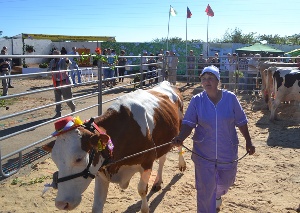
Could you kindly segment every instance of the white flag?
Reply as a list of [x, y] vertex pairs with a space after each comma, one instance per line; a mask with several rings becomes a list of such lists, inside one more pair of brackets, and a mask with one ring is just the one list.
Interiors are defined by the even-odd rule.
[[171, 5], [170, 7], [170, 15], [172, 16], [176, 16], [177, 14], [177, 13], [173, 7]]

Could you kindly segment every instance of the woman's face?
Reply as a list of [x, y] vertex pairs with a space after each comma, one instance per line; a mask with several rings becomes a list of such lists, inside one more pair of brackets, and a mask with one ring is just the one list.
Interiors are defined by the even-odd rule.
[[215, 75], [211, 73], [205, 73], [201, 78], [201, 82], [203, 86], [204, 89], [207, 90], [216, 90], [218, 88], [218, 84], [219, 82]]

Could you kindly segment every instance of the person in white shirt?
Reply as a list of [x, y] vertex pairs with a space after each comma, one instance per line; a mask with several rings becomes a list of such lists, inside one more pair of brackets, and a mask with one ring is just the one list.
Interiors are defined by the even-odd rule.
[[157, 83], [162, 82], [164, 80], [162, 74], [163, 70], [164, 71], [163, 67], [164, 69], [164, 61], [163, 54], [159, 53], [161, 54], [158, 54], [157, 65], [157, 74], [158, 78]]
[[258, 68], [260, 57], [261, 57], [260, 54], [255, 54], [254, 57], [250, 58], [249, 62], [248, 63], [248, 76], [247, 80], [248, 90], [254, 90], [256, 86], [256, 79], [258, 75]]
[[144, 74], [143, 75], [143, 86], [145, 86], [145, 82], [148, 70], [149, 70], [148, 67], [148, 61], [149, 59], [147, 58], [148, 54], [146, 51], [144, 52], [143, 53], [142, 61], [141, 64], [142, 62], [142, 67], [143, 73], [146, 73]]
[[[76, 59], [72, 57], [70, 57], [70, 61], [73, 63], [70, 65], [71, 73], [71, 77], [74, 85], [76, 85], [76, 74], [77, 76], [79, 85], [81, 82], [81, 70], [79, 70], [79, 67], [77, 63], [77, 60], [79, 60], [78, 56]], [[79, 55], [78, 51], [77, 53], [77, 49], [76, 47], [72, 47], [72, 51], [67, 54], [70, 55]]]
[[178, 57], [175, 52], [171, 52], [171, 58], [170, 56], [171, 60], [169, 66], [169, 82], [174, 85], [176, 85], [177, 70], [178, 62], [179, 62]]

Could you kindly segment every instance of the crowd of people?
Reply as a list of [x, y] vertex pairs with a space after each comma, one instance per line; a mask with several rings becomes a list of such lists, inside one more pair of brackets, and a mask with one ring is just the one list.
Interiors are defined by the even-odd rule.
[[162, 48], [155, 56], [154, 53], [147, 54], [149, 53], [145, 51], [144, 50], [141, 61], [142, 65], [143, 75], [143, 85], [147, 84], [146, 83], [147, 78], [149, 82], [149, 84], [155, 83], [153, 82], [158, 83], [162, 81], [167, 80], [174, 85], [176, 84], [176, 79], [178, 64], [179, 62], [178, 57], [176, 53], [172, 51], [168, 51], [164, 52], [164, 51]]
[[[191, 80], [194, 76], [200, 76], [204, 67], [212, 65], [216, 66], [220, 70], [221, 76], [221, 82], [226, 89], [233, 91], [235, 88], [235, 83], [239, 83], [238, 89], [241, 90], [250, 92], [256, 89], [256, 81], [260, 74], [258, 71], [258, 66], [261, 59], [261, 55], [257, 53], [255, 54], [250, 53], [248, 56], [243, 52], [239, 57], [237, 53], [227, 53], [226, 56], [222, 56], [222, 61], [221, 61], [217, 52], [212, 56], [205, 58], [202, 53], [197, 57], [192, 50], [190, 50], [186, 60], [187, 66], [186, 74], [187, 78], [187, 86], [192, 82], [196, 82]], [[280, 56], [274, 57], [272, 53], [268, 57], [268, 61], [275, 62], [283, 62]]]
[[[187, 86], [196, 82], [200, 77], [204, 68], [212, 65], [216, 67], [220, 70], [220, 81], [223, 87], [232, 91], [235, 89], [235, 83], [239, 83], [238, 90], [251, 91], [255, 91], [257, 83], [256, 80], [258, 76], [258, 65], [261, 58], [260, 54], [251, 54], [247, 55], [243, 53], [239, 57], [237, 53], [228, 53], [220, 58], [218, 51], [212, 56], [205, 57], [201, 52], [197, 57], [193, 50], [189, 50], [185, 60], [180, 63], [186, 63], [186, 68]], [[176, 86], [177, 71], [179, 63], [178, 54], [174, 51], [165, 51], [161, 48], [156, 54], [143, 51], [141, 58], [141, 65], [143, 85], [145, 86], [147, 82], [151, 85], [167, 80]], [[67, 59], [63, 57], [57, 58], [51, 60], [48, 69], [50, 71], [57, 71], [69, 69], [69, 72], [60, 72], [60, 76], [56, 73], [53, 74], [53, 83], [54, 87], [66, 85], [76, 86], [82, 84], [82, 73], [79, 67], [79, 54], [75, 46], [68, 52], [64, 46], [61, 50], [53, 49], [53, 55], [73, 55], [78, 57], [70, 57]], [[124, 82], [124, 76], [126, 72], [125, 68], [128, 62], [125, 50], [121, 50], [118, 56], [114, 49], [108, 48], [102, 51], [101, 55], [106, 56], [106, 60], [103, 61], [103, 78], [104, 86], [112, 88], [115, 84]], [[60, 102], [62, 96], [65, 100], [72, 98], [71, 86], [61, 89], [55, 89], [55, 98], [56, 102]], [[0, 66], [1, 76], [10, 75], [11, 67], [11, 59], [0, 58]], [[13, 88], [10, 78], [2, 79], [3, 91], [3, 96], [8, 95], [8, 88]], [[269, 61], [276, 62], [283, 62], [282, 58], [278, 56], [274, 57], [273, 54], [269, 54]], [[55, 117], [61, 117], [61, 105], [57, 104]], [[71, 100], [68, 104], [73, 113], [75, 110], [75, 105]], [[7, 47], [2, 47], [1, 54], [3, 55], [7, 54]], [[237, 82], [236, 71], [241, 73]]]

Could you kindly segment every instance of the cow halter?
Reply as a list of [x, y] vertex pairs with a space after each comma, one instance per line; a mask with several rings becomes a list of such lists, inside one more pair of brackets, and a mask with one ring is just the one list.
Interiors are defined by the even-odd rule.
[[[62, 178], [58, 178], [58, 171], [54, 172], [53, 177], [53, 181], [51, 185], [54, 189], [57, 189], [58, 187], [58, 183], [63, 182], [74, 179], [80, 177], [82, 177], [86, 179], [89, 177], [93, 179], [95, 178], [95, 175], [90, 172], [89, 169], [94, 159], [95, 155], [95, 150], [94, 148], [90, 151], [89, 156], [89, 162], [86, 168], [81, 172], [63, 177]], [[85, 122], [82, 126], [86, 129], [92, 132], [96, 131], [95, 130], [96, 128], [99, 132], [100, 131], [99, 127], [94, 123], [94, 118], [91, 118], [89, 121]]]
[[89, 169], [91, 165], [95, 155], [95, 151], [93, 148], [89, 155], [89, 162], [86, 168], [82, 172], [74, 174], [60, 178], [58, 178], [58, 171], [56, 171], [53, 175], [53, 180], [52, 187], [55, 189], [59, 188], [58, 187], [58, 183], [63, 182], [77, 178], [82, 176], [83, 178], [88, 179], [86, 178], [91, 177], [93, 180], [95, 177], [95, 175], [91, 174], [93, 173], [90, 173]]

